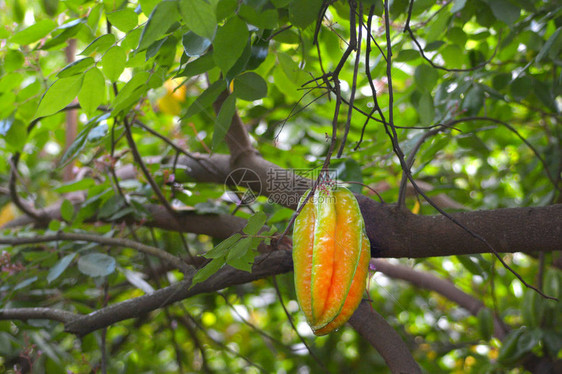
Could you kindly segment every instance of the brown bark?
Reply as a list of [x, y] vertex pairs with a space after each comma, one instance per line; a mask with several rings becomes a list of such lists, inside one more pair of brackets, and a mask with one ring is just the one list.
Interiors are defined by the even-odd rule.
[[351, 318], [349, 322], [359, 333], [366, 340], [381, 354], [392, 373], [421, 373], [420, 366], [416, 363], [403, 340], [385, 320], [382, 316], [372, 309], [368, 302], [363, 301]]

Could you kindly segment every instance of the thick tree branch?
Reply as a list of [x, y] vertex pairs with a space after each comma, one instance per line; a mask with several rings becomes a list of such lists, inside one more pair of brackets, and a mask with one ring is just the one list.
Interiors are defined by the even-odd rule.
[[[416, 215], [393, 206], [379, 204], [363, 195], [357, 196], [365, 220], [367, 233], [371, 242], [372, 257], [408, 257], [413, 258], [482, 253], [490, 253], [489, 248], [481, 241], [475, 238], [444, 216], [426, 216]], [[562, 249], [562, 204], [543, 207], [513, 208], [450, 214], [470, 229], [483, 237], [499, 252], [511, 253], [516, 252], [550, 252]]]
[[[244, 155], [252, 155], [258, 153], [251, 144], [249, 135], [247, 130], [237, 111], [235, 111], [229, 128], [226, 134], [225, 138], [231, 157], [231, 162], [235, 163], [238, 159], [240, 157]], [[218, 115], [222, 106], [222, 105], [228, 96], [228, 91], [225, 91], [221, 93], [217, 99], [213, 104], [213, 108]]]
[[0, 320], [21, 320], [26, 321], [32, 319], [46, 319], [61, 322], [64, 324], [68, 323], [79, 317], [79, 315], [67, 311], [49, 308], [35, 307], [37, 308], [22, 308], [0, 309]]
[[372, 309], [368, 302], [362, 301], [358, 308], [349, 321], [349, 322], [358, 332], [366, 340], [381, 354], [392, 373], [421, 373], [421, 369], [415, 361], [405, 343], [395, 330], [386, 322], [382, 316]]

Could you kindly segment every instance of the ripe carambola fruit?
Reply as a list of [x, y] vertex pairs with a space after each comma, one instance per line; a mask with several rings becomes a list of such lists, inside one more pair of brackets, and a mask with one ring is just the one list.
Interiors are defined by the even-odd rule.
[[[316, 335], [324, 335], [342, 326], [351, 316], [358, 306], [364, 293], [370, 255], [370, 243], [365, 233], [364, 222], [357, 201], [350, 191], [342, 187], [332, 189], [321, 185], [303, 208], [295, 222], [293, 237], [293, 256], [296, 294], [298, 302], [306, 317], [307, 321]], [[308, 192], [303, 195], [299, 207], [307, 196]]]

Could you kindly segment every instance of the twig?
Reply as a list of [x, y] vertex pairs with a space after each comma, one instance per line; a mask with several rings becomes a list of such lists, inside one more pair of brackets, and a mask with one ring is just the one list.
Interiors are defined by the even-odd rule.
[[10, 160], [10, 175], [8, 185], [10, 197], [15, 206], [19, 209], [25, 214], [30, 217], [35, 221], [41, 223], [49, 220], [45, 216], [45, 215], [22, 202], [17, 192], [16, 182], [17, 180], [17, 167], [19, 162], [20, 154], [19, 152], [16, 152]]
[[449, 72], [468, 72], [477, 70], [485, 66], [490, 63], [495, 56], [498, 50], [501, 43], [501, 30], [498, 38], [498, 42], [495, 49], [493, 53], [488, 60], [482, 62], [470, 68], [463, 69], [461, 68], [447, 68], [436, 64], [428, 57], [425, 54], [422, 47], [419, 42], [416, 38], [410, 26], [410, 21], [413, 8], [413, 4], [414, 0], [410, 0], [409, 8], [408, 13], [408, 18], [403, 31], [408, 33], [413, 42], [415, 43], [419, 51], [421, 56], [434, 68], [442, 70]]
[[[351, 45], [355, 46], [356, 54], [352, 83], [351, 93], [349, 101], [349, 106], [346, 123], [342, 140], [337, 156], [337, 158], [340, 158], [344, 150], [350, 128], [357, 85], [357, 80], [359, 64], [361, 53], [362, 27], [359, 26], [358, 36], [355, 25], [355, 7], [351, 6], [352, 2], [350, 2], [350, 7], [353, 13], [352, 14], [350, 29], [351, 33]], [[359, 6], [359, 20], [361, 21], [363, 17], [363, 7], [361, 3]]]
[[272, 276], [272, 280], [277, 296], [291, 326], [293, 330], [305, 347], [310, 354], [313, 359], [317, 362], [324, 372], [330, 373], [330, 372], [322, 361], [314, 352], [306, 341], [301, 335], [298, 331], [289, 312], [286, 307], [281, 293], [278, 286], [275, 276]]
[[135, 162], [138, 164], [147, 180], [160, 201], [165, 208], [172, 216], [176, 216], [176, 212], [167, 200], [163, 194], [161, 190], [152, 177], [148, 169], [144, 163], [140, 154], [133, 139], [128, 119], [126, 116], [123, 120], [125, 130], [125, 134]]

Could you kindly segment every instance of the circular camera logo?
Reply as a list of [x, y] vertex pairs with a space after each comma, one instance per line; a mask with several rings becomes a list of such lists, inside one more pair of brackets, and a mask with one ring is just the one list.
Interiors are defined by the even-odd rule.
[[250, 204], [255, 201], [262, 191], [262, 187], [260, 179], [257, 173], [250, 169], [244, 168], [239, 168], [232, 171], [227, 177], [224, 184], [225, 193], [232, 202], [241, 205]]

